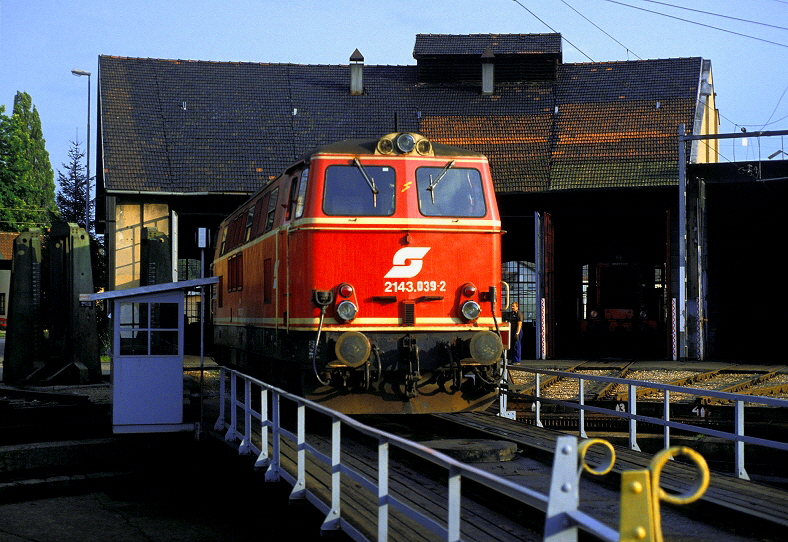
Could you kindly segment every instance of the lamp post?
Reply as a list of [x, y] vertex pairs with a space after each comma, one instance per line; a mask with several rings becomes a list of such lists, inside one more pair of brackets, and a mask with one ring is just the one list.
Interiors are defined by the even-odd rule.
[[87, 126], [87, 165], [86, 169], [87, 173], [86, 178], [86, 191], [85, 214], [85, 230], [89, 235], [90, 203], [90, 101], [91, 97], [90, 88], [90, 79], [91, 73], [87, 71], [75, 69], [71, 69], [71, 73], [75, 76], [87, 76], [88, 80], [88, 103]]

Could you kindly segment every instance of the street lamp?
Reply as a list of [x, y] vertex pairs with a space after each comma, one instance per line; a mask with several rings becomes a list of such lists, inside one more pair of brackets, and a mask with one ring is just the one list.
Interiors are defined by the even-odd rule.
[[90, 202], [90, 101], [91, 97], [90, 88], [90, 79], [91, 73], [87, 71], [75, 69], [71, 69], [71, 73], [75, 76], [88, 76], [88, 105], [87, 128], [87, 161], [86, 192], [85, 215], [85, 231], [89, 234]]

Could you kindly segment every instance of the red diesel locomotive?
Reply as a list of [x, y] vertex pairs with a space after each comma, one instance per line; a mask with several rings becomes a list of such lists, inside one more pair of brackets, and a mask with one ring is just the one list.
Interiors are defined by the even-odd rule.
[[215, 355], [221, 363], [230, 364], [341, 412], [353, 414], [449, 412], [484, 409], [494, 400], [503, 368], [503, 345], [508, 343], [508, 324], [501, 322], [501, 299], [505, 285], [501, 279], [500, 222], [487, 159], [480, 153], [435, 143], [416, 133], [393, 133], [376, 140], [348, 140], [322, 146], [297, 161], [227, 218], [219, 230], [212, 272], [220, 278], [213, 295]]

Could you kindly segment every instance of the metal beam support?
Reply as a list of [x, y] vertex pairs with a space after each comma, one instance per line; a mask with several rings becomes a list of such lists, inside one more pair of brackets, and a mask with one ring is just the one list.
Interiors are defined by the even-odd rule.
[[[720, 134], [705, 134], [699, 135], [687, 133], [685, 124], [679, 124], [678, 129], [678, 173], [679, 195], [678, 239], [679, 245], [678, 310], [677, 338], [678, 350], [675, 357], [681, 360], [687, 360], [689, 351], [689, 338], [687, 326], [688, 312], [687, 294], [688, 242], [687, 219], [688, 212], [687, 189], [687, 142], [696, 141], [724, 139], [734, 139], [784, 136], [788, 135], [788, 130], [747, 132]], [[700, 294], [697, 301], [698, 305], [694, 318], [701, 322], [704, 316], [702, 278], [698, 269], [699, 276], [693, 278], [698, 281]], [[693, 335], [698, 343], [694, 349], [700, 360], [705, 357], [704, 332], [699, 323], [698, 333]]]
[[679, 217], [678, 231], [679, 251], [678, 318], [678, 358], [683, 361], [687, 359], [687, 285], [686, 281], [687, 263], [687, 220], [686, 153], [685, 124], [680, 124], [678, 128], [679, 142], [679, 169], [678, 173], [679, 191], [679, 207], [678, 211]]

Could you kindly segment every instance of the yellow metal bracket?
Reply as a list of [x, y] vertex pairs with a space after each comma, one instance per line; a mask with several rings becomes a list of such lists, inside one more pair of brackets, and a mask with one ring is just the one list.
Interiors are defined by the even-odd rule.
[[[681, 505], [688, 504], [700, 498], [707, 489], [709, 482], [709, 470], [705, 459], [693, 449], [681, 446], [662, 450], [653, 457], [648, 469], [628, 471], [623, 472], [621, 485], [619, 538], [620, 542], [663, 542], [659, 501]], [[676, 494], [666, 492], [660, 485], [660, 478], [663, 467], [676, 456], [686, 456], [693, 462], [698, 472], [694, 485], [687, 492]]]
[[[597, 438], [591, 438], [581, 441], [578, 447], [578, 453], [582, 469], [588, 473], [594, 475], [605, 475], [611, 471], [615, 462], [615, 451], [612, 445], [609, 441]], [[601, 446], [603, 454], [596, 466], [592, 465], [587, 457], [587, 453], [592, 446], [596, 446], [597, 450]]]

